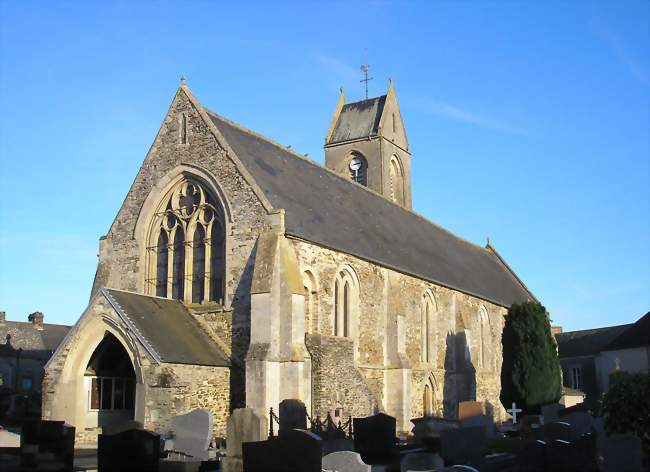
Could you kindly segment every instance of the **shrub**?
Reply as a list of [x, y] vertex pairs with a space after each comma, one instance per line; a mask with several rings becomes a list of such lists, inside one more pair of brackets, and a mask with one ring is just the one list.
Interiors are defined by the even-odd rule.
[[619, 433], [634, 433], [642, 439], [646, 454], [650, 454], [650, 375], [642, 373], [631, 373], [619, 371], [610, 375], [610, 388], [604, 395], [602, 407], [605, 429], [608, 434]]
[[519, 304], [513, 304], [509, 309], [502, 336], [503, 354], [503, 361], [501, 375], [501, 389], [500, 399], [506, 410], [514, 402], [527, 413], [539, 413], [542, 405], [559, 401], [561, 394], [561, 371], [555, 342], [552, 336], [548, 313], [541, 304], [534, 302], [526, 302]]

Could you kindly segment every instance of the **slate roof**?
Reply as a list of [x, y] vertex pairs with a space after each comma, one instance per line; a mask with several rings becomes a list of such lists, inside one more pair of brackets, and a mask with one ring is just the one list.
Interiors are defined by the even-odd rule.
[[381, 96], [360, 101], [346, 104], [343, 106], [331, 136], [326, 144], [332, 144], [377, 135], [379, 124], [385, 104], [386, 95]]
[[[285, 209], [285, 231], [289, 235], [362, 258], [390, 268], [506, 306], [533, 298], [495, 253], [459, 238], [442, 228], [361, 186], [339, 176], [318, 164], [297, 155], [287, 149], [206, 110], [212, 121], [274, 207]], [[363, 116], [376, 116], [382, 97], [354, 104]]]
[[650, 346], [650, 312], [648, 312], [618, 336], [605, 346], [602, 350], [605, 351], [628, 349], [645, 346]]
[[558, 345], [558, 351], [560, 359], [564, 358], [595, 355], [602, 351], [605, 346], [631, 326], [633, 326], [629, 324], [624, 325], [560, 333], [555, 335], [556, 341]]
[[155, 352], [162, 362], [185, 364], [226, 367], [230, 366], [229, 358], [203, 330], [194, 319], [189, 311], [182, 302], [176, 300], [144, 295], [113, 289], [103, 289], [112, 305], [119, 307], [120, 315], [126, 316], [128, 321], [136, 331]]
[[6, 336], [10, 335], [10, 345], [15, 349], [23, 349], [23, 356], [48, 360], [67, 334], [71, 327], [63, 325], [44, 323], [43, 330], [37, 330], [31, 322], [5, 321], [0, 326], [0, 343], [6, 343]]

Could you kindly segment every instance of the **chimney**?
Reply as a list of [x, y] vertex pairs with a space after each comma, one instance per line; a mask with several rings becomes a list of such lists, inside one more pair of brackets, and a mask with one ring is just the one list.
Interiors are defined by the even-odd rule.
[[551, 327], [551, 331], [553, 335], [560, 334], [563, 332], [563, 328], [560, 326], [553, 326], [555, 327]]
[[0, 311], [0, 326], [4, 326], [5, 325], [6, 317], [6, 312], [4, 311]]
[[30, 321], [36, 329], [41, 330], [43, 330], [43, 326], [44, 314], [41, 312], [34, 312], [28, 316], [28, 321]]

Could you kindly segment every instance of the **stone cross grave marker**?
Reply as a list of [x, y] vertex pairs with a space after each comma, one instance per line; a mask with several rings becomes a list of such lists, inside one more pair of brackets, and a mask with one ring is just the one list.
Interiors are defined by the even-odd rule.
[[172, 429], [175, 433], [174, 442], [174, 451], [181, 452], [191, 456], [197, 461], [208, 460], [208, 449], [213, 431], [213, 417], [210, 411], [203, 409], [197, 409], [184, 415], [176, 416], [172, 418]]
[[513, 424], [517, 424], [517, 413], [521, 413], [522, 411], [522, 409], [518, 409], [515, 402], [513, 402], [512, 405], [511, 409], [505, 410], [512, 415], [513, 423]]

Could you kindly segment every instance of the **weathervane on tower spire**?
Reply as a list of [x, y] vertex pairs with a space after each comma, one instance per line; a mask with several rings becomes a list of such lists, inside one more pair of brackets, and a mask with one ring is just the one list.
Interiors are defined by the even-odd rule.
[[369, 65], [363, 65], [359, 68], [364, 74], [364, 79], [361, 79], [360, 82], [365, 82], [365, 98], [368, 99], [368, 82], [373, 79], [372, 77], [368, 77]]

